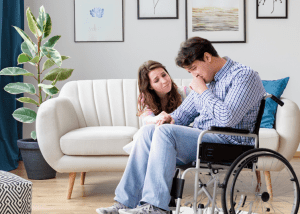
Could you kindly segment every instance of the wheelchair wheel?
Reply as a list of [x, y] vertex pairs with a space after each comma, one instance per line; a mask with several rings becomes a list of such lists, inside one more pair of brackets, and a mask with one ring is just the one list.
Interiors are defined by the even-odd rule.
[[283, 156], [276, 152], [268, 149], [254, 149], [242, 154], [232, 165], [228, 171], [223, 184], [222, 201], [222, 206], [225, 213], [230, 214], [241, 213], [239, 214], [254, 213], [282, 213], [297, 214], [299, 207], [299, 184], [295, 173], [291, 165]]

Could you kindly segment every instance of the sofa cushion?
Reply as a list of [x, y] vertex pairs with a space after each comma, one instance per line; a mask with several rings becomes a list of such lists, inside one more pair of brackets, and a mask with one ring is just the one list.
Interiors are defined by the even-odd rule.
[[274, 129], [264, 128], [260, 128], [259, 133], [259, 148], [267, 148], [276, 151], [278, 151], [279, 143], [279, 136], [276, 130]]
[[62, 152], [67, 155], [126, 155], [128, 154], [122, 150], [123, 146], [127, 144], [133, 140], [133, 135], [139, 130], [135, 127], [119, 126], [99, 126], [97, 127], [88, 127], [72, 130], [74, 131], [69, 132], [61, 137], [60, 142]]

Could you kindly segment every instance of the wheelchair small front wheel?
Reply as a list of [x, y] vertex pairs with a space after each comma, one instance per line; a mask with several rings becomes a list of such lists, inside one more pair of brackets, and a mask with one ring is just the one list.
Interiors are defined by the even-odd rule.
[[264, 151], [257, 149], [253, 153], [249, 153], [241, 156], [238, 161], [235, 161], [229, 170], [224, 181], [222, 196], [222, 204], [224, 212], [229, 214], [244, 213], [282, 213], [297, 214], [299, 207], [299, 184], [295, 173], [289, 162], [282, 156], [278, 153], [273, 151]]

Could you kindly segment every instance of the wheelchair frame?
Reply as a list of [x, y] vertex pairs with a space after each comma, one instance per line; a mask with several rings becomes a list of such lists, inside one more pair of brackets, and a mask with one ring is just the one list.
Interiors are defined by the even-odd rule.
[[[227, 180], [230, 175], [227, 173], [232, 173], [234, 170], [240, 172], [244, 169], [234, 168], [241, 165], [245, 166], [242, 161], [253, 159], [252, 156], [256, 156], [257, 161], [259, 156], [273, 156], [284, 162], [291, 170], [292, 177], [291, 180], [294, 184], [294, 188], [297, 193], [296, 198], [296, 204], [292, 207], [296, 214], [299, 208], [299, 185], [298, 180], [290, 164], [285, 160], [286, 159], [277, 152], [267, 149], [259, 149], [259, 128], [265, 104], [265, 100], [270, 97], [282, 107], [283, 102], [273, 95], [269, 94], [262, 99], [262, 100], [257, 120], [253, 134], [246, 130], [242, 130], [218, 127], [212, 127], [212, 130], [205, 130], [199, 135], [197, 143], [197, 157], [195, 167], [190, 167], [186, 165], [178, 168], [179, 178], [175, 175], [171, 192], [171, 196], [177, 199], [176, 208], [176, 214], [180, 213], [181, 202], [183, 191], [185, 175], [186, 176], [188, 172], [195, 172], [194, 194], [192, 204], [194, 214], [201, 214], [201, 208], [207, 208], [211, 203], [211, 214], [215, 214], [215, 210], [220, 213], [221, 209], [217, 205], [216, 201], [217, 187], [225, 189], [227, 192]], [[209, 133], [216, 134], [249, 137], [254, 138], [255, 144], [254, 148], [250, 151], [241, 154], [230, 166], [222, 165], [215, 168], [211, 164], [215, 163], [207, 163], [208, 168], [201, 168], [200, 164], [201, 162], [201, 155], [202, 139], [204, 135]], [[225, 194], [225, 199], [222, 198], [222, 207], [225, 214], [235, 213], [234, 203], [232, 202], [233, 192], [230, 196], [231, 207], [229, 213], [227, 212], [226, 201], [226, 191]], [[197, 208], [197, 198], [202, 192], [207, 196], [208, 200], [207, 205], [198, 204], [202, 206]], [[210, 173], [211, 178], [207, 184], [203, 184], [199, 179], [199, 173]], [[220, 174], [226, 173], [226, 178], [223, 183], [220, 183]], [[213, 196], [208, 192], [207, 187], [213, 185]], [[255, 161], [252, 165], [251, 171], [256, 173], [256, 164]], [[241, 205], [242, 201], [238, 203], [237, 210]], [[267, 197], [271, 198], [266, 193], [263, 197]], [[246, 213], [252, 213], [250, 206], [250, 211]], [[185, 171], [181, 174], [183, 168]], [[175, 187], [178, 190], [174, 190]], [[235, 182], [237, 178], [233, 181]], [[246, 197], [244, 201], [245, 204]]]
[[[206, 194], [210, 201], [212, 205], [212, 210], [215, 210], [215, 206], [216, 204], [215, 200], [216, 196], [216, 191], [217, 187], [219, 184], [219, 177], [218, 173], [213, 172], [214, 168], [200, 168], [200, 160], [199, 155], [200, 151], [200, 147], [202, 143], [202, 137], [206, 134], [210, 133], [217, 134], [223, 134], [236, 136], [240, 136], [253, 137], [255, 140], [255, 148], [257, 148], [258, 142], [258, 136], [255, 134], [239, 134], [232, 132], [213, 131], [205, 130], [199, 135], [197, 144], [197, 154], [196, 167], [194, 168], [189, 168], [184, 171], [181, 177], [182, 180], [184, 180], [187, 173], [192, 171], [195, 172], [194, 196], [193, 202], [193, 206], [194, 214], [198, 213], [197, 212], [197, 198], [200, 192], [198, 192], [199, 190], [199, 173], [203, 173], [207, 172], [215, 175], [211, 181], [210, 180], [210, 185], [213, 181], [214, 185], [214, 189], [212, 198], [210, 194], [207, 190], [205, 186], [202, 186], [200, 191], [202, 190]], [[180, 208], [181, 198], [177, 198], [176, 210], [176, 214], [179, 214]], [[228, 170], [221, 170], [224, 174]], [[229, 168], [230, 167], [224, 165], [223, 167], [225, 168]], [[218, 207], [216, 209], [220, 211]], [[216, 170], [220, 171], [220, 169]]]

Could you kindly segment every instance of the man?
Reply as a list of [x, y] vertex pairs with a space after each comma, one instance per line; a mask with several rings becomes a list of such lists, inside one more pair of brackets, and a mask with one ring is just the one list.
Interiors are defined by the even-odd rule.
[[[265, 92], [264, 88], [258, 74], [248, 67], [233, 61], [229, 57], [221, 58], [208, 40], [197, 37], [193, 37], [183, 43], [176, 59], [177, 65], [187, 70], [194, 77], [189, 87], [193, 90], [178, 108], [172, 114], [164, 114], [156, 125], [149, 125], [142, 127], [142, 133], [132, 151], [122, 178], [115, 192], [115, 198], [116, 204], [108, 208], [100, 208], [96, 210], [98, 213], [129, 214], [149, 213], [160, 214], [169, 212], [170, 191], [176, 167], [176, 158], [186, 164], [196, 159], [197, 141], [199, 134], [204, 130], [211, 126], [231, 127], [253, 131], [261, 100]], [[255, 140], [243, 137], [220, 135], [206, 134], [203, 138], [204, 142], [239, 144], [253, 144]], [[187, 126], [194, 121], [193, 128]]]

